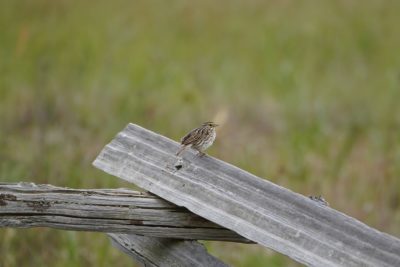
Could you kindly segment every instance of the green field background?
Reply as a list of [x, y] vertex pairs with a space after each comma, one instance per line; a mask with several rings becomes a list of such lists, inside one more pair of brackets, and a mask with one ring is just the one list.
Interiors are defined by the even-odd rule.
[[[0, 0], [0, 182], [15, 182], [24, 181], [76, 188], [99, 188], [134, 187], [96, 169], [90, 164], [105, 144], [130, 121], [177, 140], [190, 129], [207, 120], [222, 120], [216, 142], [208, 153], [294, 191], [307, 195], [323, 195], [333, 208], [340, 210], [382, 231], [400, 237], [400, 1], [354, 1], [350, 0], [332, 1], [210, 1], [134, 1]], [[51, 266], [59, 267], [80, 266], [135, 266], [129, 258], [112, 247], [104, 234], [38, 229], [0, 229], [0, 267]], [[209, 251], [233, 266], [300, 266], [291, 259], [259, 246], [206, 241]]]

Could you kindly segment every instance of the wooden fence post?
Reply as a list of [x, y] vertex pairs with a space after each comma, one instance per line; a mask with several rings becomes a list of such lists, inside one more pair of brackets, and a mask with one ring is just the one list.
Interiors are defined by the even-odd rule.
[[235, 232], [255, 242], [284, 254], [301, 263], [311, 266], [400, 266], [400, 239], [378, 231], [349, 216], [326, 206], [320, 205], [306, 197], [291, 191], [210, 156], [198, 157], [190, 150], [184, 153], [183, 158], [176, 158], [175, 153], [180, 146], [177, 142], [133, 124], [129, 125], [115, 137], [102, 151], [94, 162], [95, 166], [108, 173], [133, 183], [179, 206], [184, 206], [194, 213]]
[[0, 183], [0, 227], [14, 227], [18, 228], [41, 227], [48, 227], [65, 230], [95, 231], [108, 233], [114, 244], [117, 248], [128, 254], [145, 266], [190, 266], [199, 267], [203, 266], [218, 267], [227, 266], [222, 262], [209, 254], [198, 241], [181, 239], [201, 239], [240, 242], [250, 242], [244, 238], [233, 232], [208, 221], [190, 212], [184, 208], [176, 206], [153, 195], [124, 189], [74, 189], [57, 187], [50, 185], [38, 185], [31, 183], [20, 183], [16, 184]]

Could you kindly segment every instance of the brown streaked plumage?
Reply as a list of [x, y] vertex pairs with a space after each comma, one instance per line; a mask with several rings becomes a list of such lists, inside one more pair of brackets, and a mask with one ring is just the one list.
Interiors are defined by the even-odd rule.
[[179, 156], [187, 147], [191, 147], [198, 151], [200, 156], [204, 155], [204, 151], [213, 144], [216, 137], [216, 132], [215, 128], [218, 124], [211, 122], [204, 122], [200, 127], [196, 128], [191, 131], [181, 139], [181, 144], [182, 146], [175, 155]]

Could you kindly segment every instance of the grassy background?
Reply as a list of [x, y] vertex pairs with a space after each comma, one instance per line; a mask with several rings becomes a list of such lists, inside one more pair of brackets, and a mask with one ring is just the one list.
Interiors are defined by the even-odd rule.
[[[132, 187], [92, 167], [91, 163], [104, 145], [130, 121], [176, 139], [203, 121], [218, 118], [225, 118], [216, 143], [208, 153], [303, 194], [323, 195], [333, 207], [393, 235], [400, 236], [400, 104], [400, 1], [281, 1], [154, 1], [56, 1], [44, 0], [4, 1], [0, 5], [0, 180], [9, 182], [30, 181], [79, 188]], [[102, 234], [69, 232], [44, 229], [15, 230], [0, 229], [0, 266], [57, 266], [133, 266], [130, 259], [110, 246], [109, 240]], [[290, 259], [257, 246], [207, 242], [210, 252], [235, 266], [299, 266]]]

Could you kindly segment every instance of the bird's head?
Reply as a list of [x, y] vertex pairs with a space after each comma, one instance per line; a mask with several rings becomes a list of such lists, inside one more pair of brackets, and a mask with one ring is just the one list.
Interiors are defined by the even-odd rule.
[[203, 126], [207, 126], [215, 128], [215, 127], [219, 126], [219, 125], [213, 122], [209, 121], [210, 122], [205, 122], [204, 121]]

